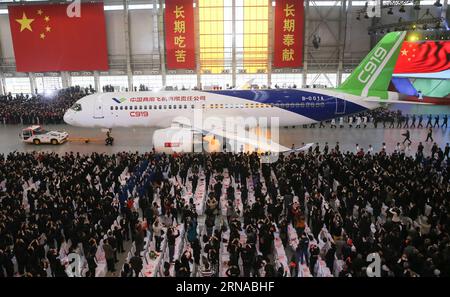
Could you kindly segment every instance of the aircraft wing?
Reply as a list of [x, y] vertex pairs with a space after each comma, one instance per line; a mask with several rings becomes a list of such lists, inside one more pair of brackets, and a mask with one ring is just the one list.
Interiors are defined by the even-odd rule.
[[314, 143], [308, 143], [302, 147], [291, 149], [287, 152], [295, 152], [306, 151], [311, 147], [312, 147]]
[[242, 146], [246, 152], [248, 150], [252, 151], [278, 153], [285, 153], [305, 151], [309, 149], [314, 143], [309, 143], [302, 147], [292, 149], [284, 146], [266, 137], [260, 133], [255, 133], [241, 127], [236, 122], [231, 132], [221, 128], [214, 128], [210, 129], [208, 128], [191, 126], [190, 128], [205, 135], [206, 140], [207, 138], [212, 136], [226, 139], [233, 147], [237, 152], [241, 151]]

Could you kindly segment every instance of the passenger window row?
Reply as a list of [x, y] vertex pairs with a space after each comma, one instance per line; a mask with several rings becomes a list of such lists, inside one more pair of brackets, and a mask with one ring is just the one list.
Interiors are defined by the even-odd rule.
[[159, 110], [165, 109], [163, 110], [170, 109], [188, 109], [189, 107], [194, 110], [195, 106], [193, 105], [189, 105], [191, 106], [185, 105], [135, 105], [131, 106], [123, 105], [125, 106], [120, 105], [122, 106], [110, 106], [110, 110], [150, 110], [155, 109], [153, 110], [161, 109]]
[[[207, 105], [202, 103], [201, 109], [215, 109], [248, 108], [270, 108], [274, 107], [285, 108], [318, 108], [325, 107], [325, 103], [323, 102], [318, 103], [302, 102], [300, 103], [284, 103], [264, 104], [260, 103], [232, 104], [212, 104]], [[110, 106], [110, 110], [152, 110], [183, 109], [187, 109], [189, 108], [194, 109], [196, 105], [183, 105], [137, 105], [129, 106], [125, 105], [115, 106]]]
[[233, 108], [271, 108], [275, 107], [284, 108], [306, 108], [304, 107], [311, 108], [315, 107], [317, 108], [326, 106], [324, 102], [318, 103], [314, 103], [306, 102], [308, 103], [301, 102], [303, 103], [280, 103], [266, 104], [260, 103], [232, 104], [211, 104], [207, 105], [203, 104], [202, 107], [203, 109], [207, 108], [212, 109], [221, 109], [226, 108], [224, 109]]
[[273, 106], [281, 108], [318, 108], [325, 107], [325, 103], [323, 102], [314, 103], [306, 102], [302, 102], [300, 103], [277, 103], [273, 104]]

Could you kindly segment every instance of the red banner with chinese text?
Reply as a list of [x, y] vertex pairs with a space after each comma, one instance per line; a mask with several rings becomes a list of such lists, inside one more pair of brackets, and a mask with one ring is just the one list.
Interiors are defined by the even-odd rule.
[[273, 67], [278, 68], [295, 68], [302, 67], [303, 63], [303, 45], [304, 23], [304, 0], [277, 0], [275, 8], [274, 49], [273, 58]]
[[195, 70], [196, 66], [195, 59], [195, 43], [194, 20], [193, 0], [171, 0], [165, 2], [165, 30], [166, 34], [165, 38], [166, 50], [166, 63], [168, 69], [191, 69]]

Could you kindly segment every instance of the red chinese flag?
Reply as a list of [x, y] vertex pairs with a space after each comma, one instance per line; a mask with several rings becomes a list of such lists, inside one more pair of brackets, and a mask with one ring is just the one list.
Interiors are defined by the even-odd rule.
[[165, 38], [166, 50], [166, 63], [168, 69], [190, 69], [195, 70], [196, 66], [195, 59], [195, 43], [194, 20], [193, 0], [171, 0], [165, 2], [165, 30], [166, 34]]
[[431, 73], [444, 71], [450, 69], [450, 41], [436, 41], [414, 42], [409, 42], [405, 41], [402, 46], [394, 71], [394, 73]]
[[69, 4], [12, 5], [8, 7], [11, 31], [15, 55], [17, 72], [73, 71], [94, 70], [108, 70], [108, 61], [104, 12], [102, 3], [82, 3], [79, 17], [70, 17], [67, 10]]
[[278, 68], [297, 68], [302, 67], [303, 63], [304, 13], [304, 0], [277, 0], [275, 8], [274, 50], [273, 57], [273, 67]]

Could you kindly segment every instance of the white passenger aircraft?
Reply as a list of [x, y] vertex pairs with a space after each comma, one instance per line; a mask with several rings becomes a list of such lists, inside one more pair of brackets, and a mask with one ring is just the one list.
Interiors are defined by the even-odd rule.
[[[64, 121], [72, 126], [109, 128], [122, 127], [156, 127], [165, 128], [154, 132], [154, 145], [157, 150], [171, 150], [186, 151], [191, 147], [193, 133], [210, 134], [236, 142], [236, 149], [248, 144], [263, 151], [280, 152], [291, 150], [271, 140], [261, 142], [261, 136], [255, 138], [248, 130], [262, 125], [264, 118], [268, 127], [290, 126], [314, 123], [361, 112], [379, 107], [383, 103], [398, 103], [402, 94], [387, 91], [396, 61], [406, 32], [393, 32], [384, 36], [343, 84], [335, 89], [282, 89], [248, 90], [190, 91], [133, 92], [115, 93], [102, 93], [89, 95], [77, 101], [64, 115]], [[247, 131], [245, 135], [235, 131], [240, 129]], [[217, 124], [225, 119], [225, 123]]]

